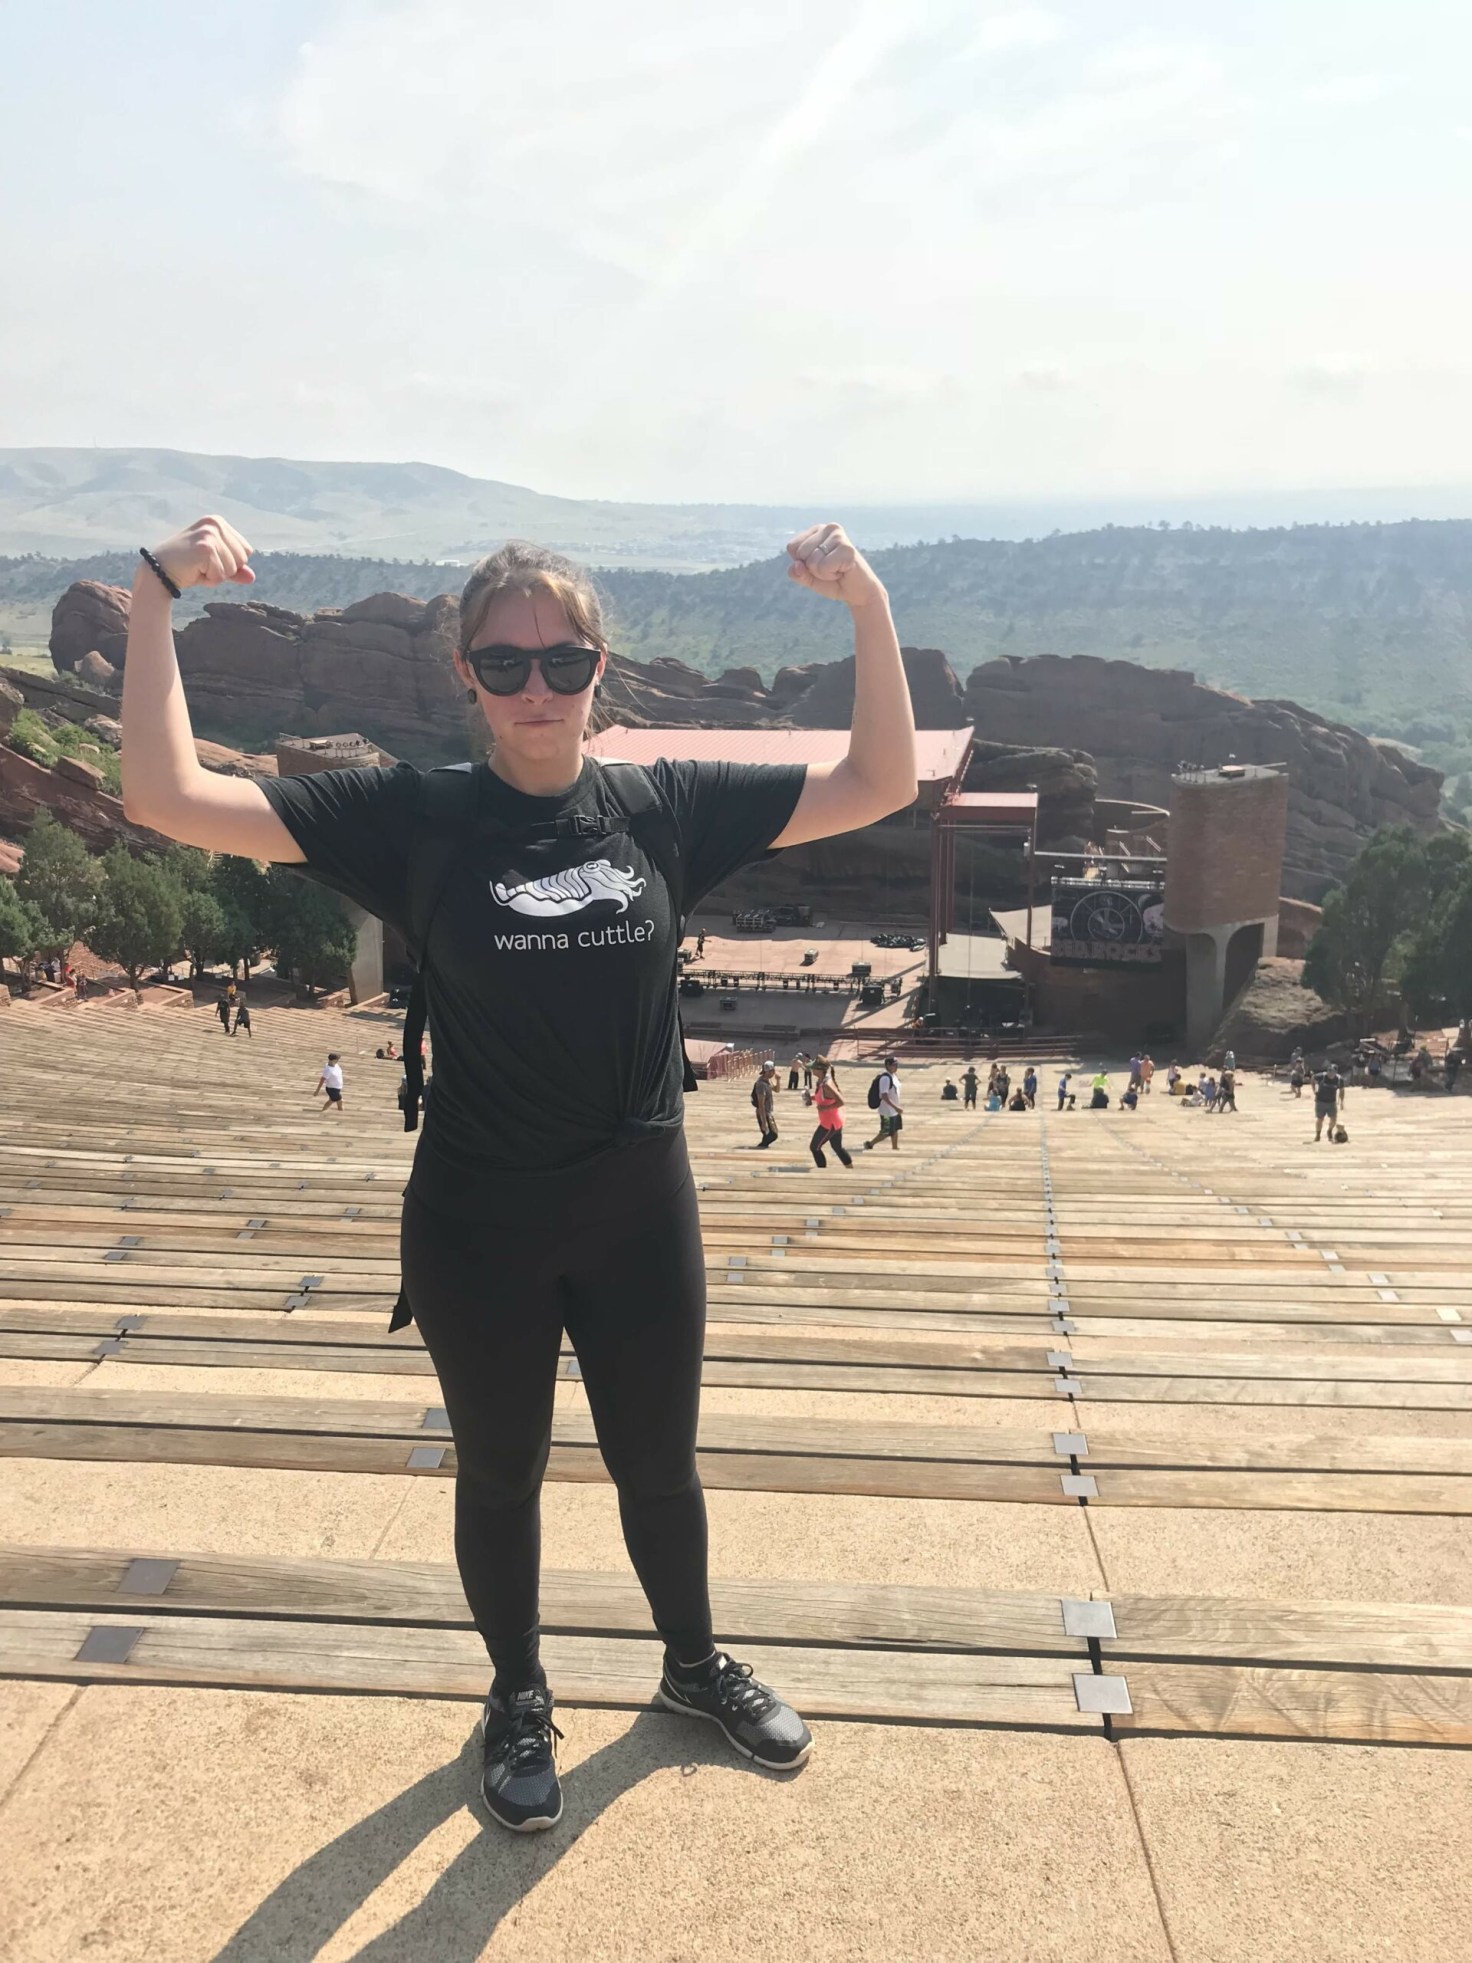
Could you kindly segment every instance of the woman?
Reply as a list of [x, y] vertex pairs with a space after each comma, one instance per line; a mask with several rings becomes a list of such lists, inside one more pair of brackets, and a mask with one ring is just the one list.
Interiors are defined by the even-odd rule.
[[817, 1080], [811, 1097], [818, 1113], [817, 1126], [810, 1141], [810, 1149], [818, 1167], [826, 1170], [825, 1145], [830, 1146], [840, 1163], [851, 1169], [853, 1161], [843, 1143], [843, 1100], [832, 1066], [826, 1058], [819, 1056], [815, 1061]]
[[[538, 1655], [539, 1492], [549, 1448], [561, 1333], [571, 1336], [632, 1560], [664, 1643], [661, 1702], [719, 1724], [739, 1752], [769, 1767], [803, 1764], [813, 1741], [798, 1715], [714, 1643], [708, 1596], [706, 1514], [694, 1459], [705, 1313], [703, 1248], [683, 1132], [675, 975], [681, 917], [737, 868], [776, 848], [856, 829], [908, 804], [916, 795], [913, 719], [886, 591], [837, 524], [814, 525], [788, 543], [790, 580], [850, 607], [855, 639], [855, 708], [847, 755], [828, 764], [771, 767], [661, 762], [641, 777], [652, 808], [630, 813], [628, 779], [584, 757], [584, 732], [609, 656], [598, 597], [585, 572], [557, 556], [514, 541], [476, 566], [462, 594], [454, 671], [491, 747], [490, 761], [458, 776], [399, 765], [259, 781], [204, 772], [196, 757], [170, 630], [170, 599], [187, 586], [252, 583], [249, 542], [213, 515], [146, 552], [134, 583], [123, 700], [122, 785], [127, 816], [185, 844], [297, 866], [409, 934], [421, 927], [436, 1076], [402, 1211], [403, 1302], [418, 1323], [439, 1378], [457, 1452], [455, 1550], [468, 1602], [495, 1669], [483, 1716], [483, 1797], [497, 1821], [522, 1832], [560, 1818], [551, 1694]], [[423, 920], [425, 842], [450, 777], [467, 798], [431, 920]]]

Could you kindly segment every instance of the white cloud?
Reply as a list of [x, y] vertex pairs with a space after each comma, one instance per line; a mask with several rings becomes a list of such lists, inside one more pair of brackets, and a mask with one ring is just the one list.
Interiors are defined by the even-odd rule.
[[1068, 364], [1055, 361], [1037, 360], [1020, 363], [1011, 370], [1011, 379], [1024, 388], [1043, 393], [1056, 393], [1070, 388], [1075, 385], [1076, 376]]
[[912, 160], [914, 174], [974, 206], [977, 196], [1014, 208], [1019, 198], [1075, 199], [1090, 203], [1153, 199], [1175, 189], [1185, 175], [1219, 167], [1236, 154], [1234, 147], [1250, 120], [1250, 106], [1212, 49], [1149, 43], [1104, 50], [1057, 87], [1016, 105], [1004, 98], [968, 106]]
[[876, 405], [912, 403], [955, 391], [958, 385], [955, 377], [933, 370], [896, 363], [871, 362], [804, 369], [794, 378], [803, 391], [813, 393], [844, 393], [866, 399]]
[[1387, 83], [1385, 78], [1375, 75], [1344, 75], [1328, 78], [1306, 87], [1303, 92], [1303, 99], [1311, 105], [1354, 106], [1378, 100], [1386, 93]]
[[1066, 31], [1065, 23], [1056, 15], [1040, 9], [1027, 9], [995, 15], [981, 23], [964, 52], [968, 56], [985, 56], [1020, 49], [1034, 49], [1051, 46], [1063, 39]]
[[1288, 379], [1293, 386], [1307, 394], [1347, 398], [1359, 395], [1372, 370], [1373, 364], [1365, 355], [1347, 352], [1325, 352], [1288, 369]]
[[[818, 149], [869, 76], [911, 31], [889, 0], [862, 0], [839, 30], [816, 0], [799, 0], [796, 16], [776, 0], [755, 0], [744, 10], [693, 12], [674, 0], [628, 0], [619, 10], [589, 9], [575, 0], [549, 0], [537, 11], [487, 13], [469, 0], [393, 0], [393, 4], [344, 15], [302, 53], [270, 119], [273, 139], [290, 169], [320, 182], [354, 187], [387, 204], [467, 217], [492, 234], [502, 222], [536, 223], [554, 242], [664, 283], [687, 261], [727, 248], [743, 235], [806, 155]], [[806, 207], [814, 187], [795, 183], [794, 225], [825, 221]]]

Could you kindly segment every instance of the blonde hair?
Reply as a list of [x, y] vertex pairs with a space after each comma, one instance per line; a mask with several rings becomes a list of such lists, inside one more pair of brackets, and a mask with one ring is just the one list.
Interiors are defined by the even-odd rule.
[[607, 648], [603, 603], [588, 571], [563, 556], [525, 540], [513, 539], [475, 565], [461, 593], [459, 647], [464, 654], [482, 629], [491, 604], [502, 593], [511, 591], [529, 595], [542, 590], [560, 605], [574, 631], [588, 643]]

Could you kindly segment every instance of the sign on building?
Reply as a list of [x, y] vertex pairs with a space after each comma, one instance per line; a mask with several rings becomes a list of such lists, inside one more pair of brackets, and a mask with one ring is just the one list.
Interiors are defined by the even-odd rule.
[[1159, 882], [1118, 880], [1108, 881], [1054, 879], [1052, 895], [1051, 960], [1057, 963], [1079, 965], [1158, 965], [1162, 956], [1164, 889]]

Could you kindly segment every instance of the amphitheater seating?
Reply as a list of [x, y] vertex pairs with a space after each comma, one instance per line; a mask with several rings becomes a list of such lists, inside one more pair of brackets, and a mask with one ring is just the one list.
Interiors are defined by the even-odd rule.
[[[1349, 1147], [1312, 1146], [1311, 1109], [1265, 1078], [1244, 1078], [1240, 1113], [1209, 1117], [1152, 1097], [1138, 1113], [967, 1113], [937, 1097], [954, 1057], [907, 1065], [904, 1150], [857, 1151], [853, 1172], [812, 1167], [801, 1099], [778, 1092], [779, 1146], [758, 1156], [745, 1081], [710, 1084], [688, 1103], [711, 1287], [700, 1464], [709, 1491], [854, 1502], [876, 1546], [908, 1526], [902, 1506], [1081, 1510], [1110, 1557], [1087, 1592], [1049, 1592], [727, 1574], [714, 1542], [718, 1626], [816, 1718], [1463, 1746], [1472, 1742], [1472, 1608], [1394, 1592], [1405, 1532], [1472, 1516], [1472, 1136], [1463, 1099], [1383, 1090], [1351, 1093]], [[400, 1195], [414, 1142], [397, 1128], [397, 1066], [373, 1059], [382, 1022], [326, 1009], [259, 1013], [254, 1038], [223, 1038], [209, 1010], [142, 1011], [105, 1001], [64, 1009], [17, 1003], [1, 1022], [7, 1096], [0, 1117], [0, 1460], [61, 1464], [124, 1488], [147, 1467], [189, 1466], [203, 1482], [349, 1472], [445, 1482], [455, 1458], [431, 1369], [413, 1328], [390, 1336]], [[483, 1695], [486, 1666], [448, 1562], [251, 1556], [202, 1542], [185, 1509], [174, 1540], [89, 1541], [81, 1518], [49, 1541], [15, 1508], [0, 1548], [0, 1673], [74, 1681]], [[644, 1704], [654, 1649], [644, 1602], [628, 1574], [590, 1568], [547, 1573], [548, 1656], [564, 1703]], [[1358, 1601], [1243, 1587], [1257, 1521], [1337, 1516], [1356, 1521], [1366, 1586]], [[565, 1347], [549, 1475], [552, 1489], [606, 1481], [573, 1353]], [[1188, 1586], [1129, 1586], [1131, 1515], [1151, 1521]], [[342, 1117], [313, 1106], [312, 1085], [328, 1048], [341, 1051], [348, 1081]], [[1228, 1518], [1243, 1549], [1224, 1587], [1209, 1547]], [[858, 1065], [851, 1069], [850, 1147], [870, 1129]]]

